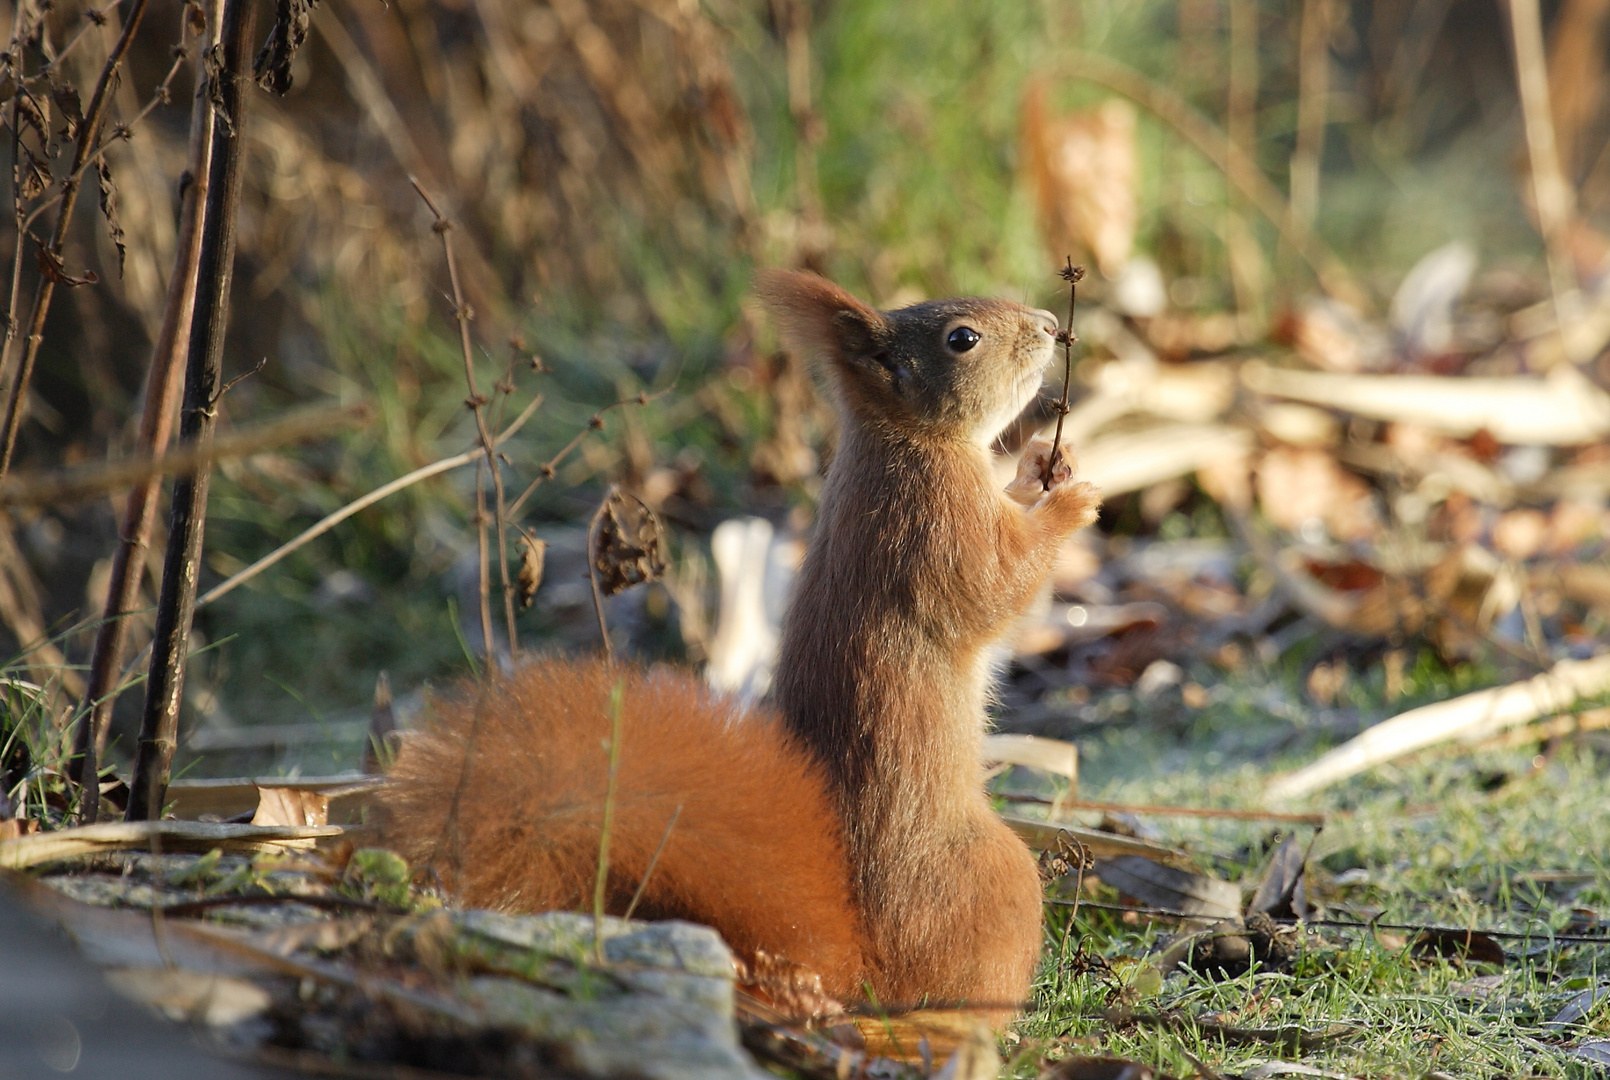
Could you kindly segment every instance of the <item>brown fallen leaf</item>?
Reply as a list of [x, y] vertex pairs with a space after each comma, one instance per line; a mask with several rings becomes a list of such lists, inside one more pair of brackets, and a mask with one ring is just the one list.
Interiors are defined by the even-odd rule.
[[1501, 946], [1490, 936], [1479, 931], [1462, 931], [1435, 928], [1422, 931], [1410, 947], [1412, 955], [1419, 957], [1440, 957], [1452, 960], [1491, 964], [1501, 967], [1505, 962], [1505, 956]]
[[1295, 834], [1287, 837], [1272, 856], [1260, 885], [1247, 907], [1248, 913], [1261, 912], [1276, 918], [1293, 917], [1306, 917], [1308, 909], [1304, 883], [1304, 873], [1308, 855], [1318, 834], [1317, 830], [1306, 845], [1300, 845]]
[[322, 793], [295, 788], [259, 786], [259, 804], [250, 824], [260, 826], [324, 826], [328, 819], [328, 798]]
[[959, 1009], [947, 1010], [920, 1010], [891, 1017], [856, 1017], [854, 1025], [864, 1041], [866, 1054], [911, 1064], [924, 1064], [949, 1059], [985, 1020], [983, 1012]]
[[1102, 881], [1143, 904], [1191, 916], [1218, 919], [1239, 917], [1241, 910], [1241, 896], [1239, 887], [1223, 880], [1163, 865], [1141, 856], [1130, 855], [1099, 862], [1094, 872]]

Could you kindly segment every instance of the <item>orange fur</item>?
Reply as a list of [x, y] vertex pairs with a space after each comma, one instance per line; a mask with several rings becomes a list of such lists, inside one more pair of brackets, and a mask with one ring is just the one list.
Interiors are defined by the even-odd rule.
[[[383, 837], [417, 866], [430, 866], [449, 893], [467, 905], [513, 911], [590, 910], [596, 877], [608, 767], [609, 696], [617, 680], [623, 683], [621, 747], [610, 849], [607, 910], [620, 915], [647, 876], [637, 913], [650, 918], [684, 918], [713, 924], [741, 956], [762, 951], [801, 963], [821, 975], [826, 992], [843, 998], [857, 993], [864, 967], [858, 921], [850, 902], [838, 825], [818, 769], [770, 715], [721, 700], [687, 674], [583, 661], [545, 660], [483, 684], [462, 684], [451, 696], [433, 700], [428, 725], [406, 741], [391, 772], [394, 782], [379, 799]], [[651, 873], [648, 866], [663, 837], [666, 844]]]

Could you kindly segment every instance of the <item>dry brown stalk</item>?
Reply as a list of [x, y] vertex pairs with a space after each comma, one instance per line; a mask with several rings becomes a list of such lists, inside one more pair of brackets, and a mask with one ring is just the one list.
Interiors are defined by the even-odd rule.
[[[73, 163], [60, 191], [58, 217], [49, 243], [40, 245], [42, 262], [59, 264], [72, 218], [83, 173], [105, 149], [105, 143], [99, 141], [100, 128], [124, 58], [143, 19], [150, 0], [136, 0], [119, 37], [108, 56], [78, 131]], [[0, 427], [0, 480], [9, 472], [27, 386], [34, 368], [59, 274], [45, 272], [39, 277], [29, 317], [22, 360], [10, 385], [3, 427]], [[25, 222], [18, 210], [17, 252], [13, 265], [12, 305], [8, 310], [7, 333], [4, 345], [0, 347], [0, 385], [11, 372], [12, 347], [15, 343], [18, 287], [22, 249], [27, 245], [29, 224], [46, 208], [41, 205]], [[13, 151], [17, 150], [21, 135], [16, 126], [17, 104], [13, 105]], [[14, 72], [20, 75], [20, 58], [15, 49], [12, 54]], [[177, 59], [169, 78], [183, 63]], [[17, 100], [27, 91], [19, 85]], [[21, 194], [20, 187], [14, 184], [14, 197]], [[166, 82], [160, 92], [166, 96]]]
[[1317, 212], [1320, 175], [1326, 127], [1330, 69], [1329, 46], [1334, 16], [1333, 0], [1304, 0], [1299, 33], [1299, 80], [1296, 139], [1290, 165], [1290, 206], [1294, 220], [1311, 229]]
[[[121, 490], [149, 485], [158, 487], [163, 476], [185, 474], [218, 461], [250, 456], [265, 450], [330, 435], [332, 431], [365, 423], [370, 415], [366, 404], [347, 406], [318, 406], [300, 409], [265, 424], [247, 426], [216, 438], [207, 448], [187, 447], [168, 452], [75, 468], [13, 475], [0, 483], [0, 506], [16, 505], [57, 506], [90, 499]], [[128, 528], [129, 516], [125, 515], [124, 538], [133, 535]]]
[[[505, 489], [496, 449], [485, 415], [487, 399], [477, 390], [469, 325], [475, 314], [465, 302], [454, 252], [449, 236], [453, 224], [441, 212], [416, 178], [410, 177], [411, 184], [434, 216], [433, 230], [440, 236], [452, 290], [455, 319], [458, 325], [463, 364], [468, 394], [465, 403], [473, 414], [486, 469], [490, 471], [495, 494], [495, 525], [498, 550], [498, 561], [511, 655], [517, 644], [514, 623], [513, 593], [508, 572], [505, 499]], [[478, 532], [480, 615], [484, 651], [489, 660], [494, 656], [489, 579], [486, 498], [478, 466], [476, 490], [477, 505], [476, 522]]]
[[[69, 779], [81, 786], [79, 812], [81, 823], [95, 823], [99, 809], [98, 785], [99, 765], [118, 692], [118, 680], [128, 628], [126, 616], [133, 608], [140, 589], [144, 553], [154, 524], [162, 472], [154, 471], [135, 483], [129, 493], [112, 562], [106, 602], [92, 652], [89, 683], [86, 692], [89, 714], [81, 719], [75, 735], [75, 753], [69, 764]], [[161, 464], [171, 435], [173, 406], [180, 393], [183, 345], [188, 342], [200, 257], [200, 219], [209, 168], [214, 114], [206, 94], [198, 92], [193, 99], [188, 169], [191, 181], [185, 194], [179, 235], [161, 326], [146, 379], [145, 401], [136, 445], [150, 464]], [[210, 0], [206, 16], [206, 45], [214, 44], [218, 28], [218, 0]], [[0, 479], [0, 505], [8, 493], [8, 482]], [[199, 62], [196, 69], [198, 91], [203, 84], [204, 72]], [[54, 484], [58, 492], [67, 485]]]
[[1061, 458], [1061, 443], [1065, 419], [1070, 411], [1069, 399], [1071, 390], [1072, 346], [1077, 339], [1074, 324], [1077, 285], [1085, 276], [1085, 268], [1081, 265], [1075, 267], [1069, 255], [1066, 266], [1059, 274], [1070, 285], [1070, 299], [1067, 325], [1057, 335], [1058, 341], [1064, 346], [1065, 356], [1064, 385], [1061, 397], [1056, 404], [1057, 420], [1052, 445], [1052, 453], [1046, 467], [1043, 490], [1049, 491], [1055, 469]]
[[[1562, 171], [1556, 140], [1538, 0], [1511, 0], [1507, 5], [1511, 28], [1528, 153], [1533, 201], [1545, 248], [1556, 321], [1562, 329], [1578, 314], [1579, 298], [1576, 277], [1569, 250], [1569, 233], [1575, 212], [1575, 192]], [[1569, 356], [1576, 363], [1592, 357], [1588, 356]]]
[[[181, 441], [204, 448], [211, 441], [221, 380], [222, 353], [234, 259], [236, 213], [240, 198], [246, 99], [250, 65], [249, 48], [254, 9], [250, 0], [222, 0], [219, 83], [212, 97], [220, 118], [213, 131], [207, 195], [204, 203], [194, 315], [190, 332], [181, 431]], [[129, 821], [159, 818], [174, 749], [202, 549], [210, 469], [204, 466], [173, 484], [172, 511], [141, 730], [137, 744], [128, 813]]]
[[[436, 461], [389, 482], [333, 512], [294, 538], [211, 589], [197, 600], [198, 607], [211, 603], [257, 575], [344, 520], [394, 493], [435, 475], [484, 459], [483, 451], [478, 447], [473, 450]], [[542, 402], [540, 395], [500, 434], [496, 442], [500, 444], [519, 430]]]

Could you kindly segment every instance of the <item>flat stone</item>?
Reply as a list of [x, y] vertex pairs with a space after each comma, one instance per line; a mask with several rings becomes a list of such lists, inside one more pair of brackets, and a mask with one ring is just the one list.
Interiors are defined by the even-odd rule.
[[[457, 945], [494, 969], [526, 976], [484, 975], [468, 980], [459, 995], [492, 1025], [512, 1027], [561, 1050], [567, 1066], [589, 1077], [640, 1076], [650, 1080], [759, 1080], [765, 1076], [739, 1046], [733, 1015], [733, 959], [719, 935], [709, 928], [682, 922], [640, 923], [614, 918], [603, 919], [604, 964], [597, 965], [594, 919], [567, 911], [520, 917], [484, 911], [459, 911], [448, 914], [460, 936]], [[570, 978], [528, 980], [532, 973], [555, 960], [575, 969]]]

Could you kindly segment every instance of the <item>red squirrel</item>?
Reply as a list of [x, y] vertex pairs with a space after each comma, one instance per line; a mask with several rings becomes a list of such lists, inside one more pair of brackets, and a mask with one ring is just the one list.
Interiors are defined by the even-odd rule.
[[606, 894], [607, 911], [711, 924], [742, 958], [777, 957], [818, 973], [828, 995], [890, 1008], [968, 1004], [1009, 1016], [1027, 997], [1041, 942], [1041, 891], [1034, 857], [988, 805], [981, 759], [992, 653], [1048, 576], [1061, 541], [1097, 516], [1097, 492], [1072, 478], [1072, 453], [1033, 441], [1004, 493], [991, 477], [989, 445], [1037, 394], [1056, 339], [1056, 316], [1006, 301], [956, 298], [880, 312], [815, 274], [764, 272], [755, 288], [787, 347], [822, 366], [836, 395], [841, 428], [806, 557], [785, 618], [771, 701], [749, 708], [718, 697], [689, 673], [588, 660], [542, 660], [461, 688], [434, 702], [430, 721], [400, 750], [379, 803], [382, 836], [464, 904], [519, 911], [591, 907], [601, 848], [614, 688], [620, 687], [620, 739]]

